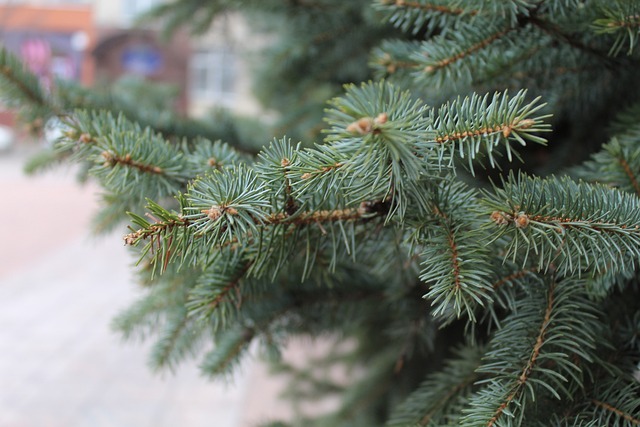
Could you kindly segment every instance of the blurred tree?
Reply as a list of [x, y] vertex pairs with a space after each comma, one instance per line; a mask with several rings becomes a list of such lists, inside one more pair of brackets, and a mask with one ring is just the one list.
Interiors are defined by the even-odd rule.
[[[216, 15], [233, 9], [245, 12], [280, 35], [257, 84], [264, 100], [301, 134], [314, 135], [320, 127], [314, 118], [319, 98], [332, 95], [340, 83], [367, 79], [366, 56], [377, 80], [348, 86], [325, 110], [326, 136], [323, 144], [292, 144], [288, 138], [275, 139], [256, 155], [212, 138], [211, 128], [177, 118], [160, 121], [161, 111], [125, 107], [132, 99], [104, 102], [94, 91], [62, 86], [47, 94], [13, 56], [2, 52], [0, 73], [4, 98], [33, 123], [55, 115], [65, 122], [65, 135], [56, 145], [56, 157], [80, 161], [105, 190], [104, 222], [113, 223], [127, 210], [133, 226], [124, 241], [138, 252], [140, 278], [148, 294], [114, 321], [125, 336], [154, 337], [151, 366], [163, 369], [202, 352], [202, 373], [214, 378], [230, 375], [255, 341], [264, 357], [292, 378], [288, 397], [309, 401], [337, 395], [339, 404], [331, 411], [275, 422], [270, 426], [631, 426], [640, 424], [639, 368], [638, 262], [640, 258], [640, 138], [637, 64], [640, 3], [632, 1], [525, 0], [467, 1], [390, 0], [341, 2], [333, 0], [239, 1], [176, 0], [151, 12], [173, 29], [186, 22], [203, 32]], [[336, 348], [302, 368], [284, 365], [279, 353], [290, 337], [332, 337]], [[377, 24], [378, 15], [410, 36], [378, 42], [394, 33]], [[347, 367], [347, 378], [335, 380], [323, 374], [335, 366]]]

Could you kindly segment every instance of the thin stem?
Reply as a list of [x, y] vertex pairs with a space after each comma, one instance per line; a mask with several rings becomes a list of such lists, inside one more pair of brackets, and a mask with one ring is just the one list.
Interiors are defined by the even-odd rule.
[[211, 310], [215, 310], [231, 291], [236, 290], [241, 280], [247, 272], [253, 263], [253, 260], [246, 262], [242, 269], [235, 275], [235, 277], [224, 286], [221, 291], [207, 306]]
[[438, 12], [443, 14], [456, 15], [460, 15], [466, 12], [469, 15], [475, 15], [479, 12], [476, 10], [466, 11], [460, 8], [454, 8], [442, 5], [437, 5], [426, 3], [421, 3], [403, 0], [383, 0], [381, 3], [384, 5], [389, 5], [394, 6], [398, 8], [415, 9], [426, 11], [431, 11]]
[[635, 425], [640, 425], [640, 420], [635, 418], [628, 414], [618, 409], [611, 405], [601, 401], [595, 399], [591, 399], [593, 404], [606, 410], [614, 413], [618, 416]]
[[499, 280], [492, 285], [493, 289], [496, 289], [509, 282], [522, 277], [531, 272], [535, 272], [539, 271], [537, 269], [527, 268], [514, 273], [504, 277]]
[[545, 342], [545, 337], [550, 321], [553, 308], [555, 285], [551, 285], [547, 297], [547, 303], [542, 323], [534, 346], [530, 356], [517, 381], [512, 390], [501, 405], [497, 409], [492, 417], [487, 424], [487, 427], [491, 427], [495, 425], [508, 406], [528, 381], [538, 358], [540, 354], [541, 349]]
[[496, 33], [473, 45], [467, 49], [450, 57], [439, 61], [432, 65], [425, 67], [424, 71], [429, 73], [441, 68], [445, 67], [464, 58], [469, 55], [486, 47], [492, 43], [515, 29], [515, 27], [510, 27]]
[[618, 160], [625, 173], [626, 173], [636, 193], [636, 194], [640, 195], [640, 186], [637, 180], [635, 175], [624, 157], [619, 157]]
[[541, 19], [533, 15], [524, 19], [524, 20], [556, 39], [560, 40], [572, 47], [595, 56], [602, 60], [605, 60], [608, 64], [613, 61], [611, 57], [605, 53], [591, 47], [585, 44], [581, 41], [570, 35], [563, 32], [559, 26], [547, 21]]
[[461, 390], [470, 385], [474, 383], [479, 376], [475, 371], [474, 373], [464, 379], [461, 383], [457, 384], [450, 389], [445, 395], [441, 397], [429, 412], [423, 416], [419, 422], [419, 426], [424, 426], [428, 425], [435, 414], [442, 407], [454, 396]]
[[0, 68], [0, 73], [15, 86], [28, 98], [34, 103], [42, 107], [45, 107], [53, 111], [57, 114], [55, 108], [51, 105], [45, 102], [45, 100], [36, 93], [26, 86], [16, 77], [11, 66], [5, 65]]
[[435, 142], [442, 144], [470, 137], [476, 137], [501, 133], [506, 139], [514, 131], [527, 130], [536, 124], [535, 120], [530, 119], [521, 120], [517, 118], [510, 123], [498, 125], [491, 127], [487, 127], [475, 130], [470, 130], [441, 135], [435, 138]]
[[144, 172], [163, 175], [165, 173], [163, 169], [157, 166], [147, 164], [133, 160], [131, 155], [127, 154], [124, 156], [119, 156], [108, 151], [102, 152], [102, 156], [105, 160], [105, 165], [113, 167], [117, 164], [125, 165], [139, 170]]

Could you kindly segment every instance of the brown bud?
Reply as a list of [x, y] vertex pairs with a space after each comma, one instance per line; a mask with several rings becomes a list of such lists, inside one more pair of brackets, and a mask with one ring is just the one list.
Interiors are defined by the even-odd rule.
[[113, 166], [115, 163], [115, 159], [112, 153], [108, 151], [103, 151], [101, 154], [101, 156], [105, 159], [104, 166]]
[[378, 115], [374, 121], [376, 125], [377, 123], [378, 125], [386, 123], [388, 120], [388, 114], [385, 112], [383, 112]]
[[287, 167], [291, 164], [289, 159], [287, 158], [283, 158], [281, 161], [281, 166], [283, 167]]
[[510, 217], [508, 215], [503, 212], [498, 211], [494, 211], [490, 216], [491, 220], [497, 224], [500, 225], [505, 225], [509, 223], [509, 221]]
[[218, 167], [219, 165], [216, 158], [212, 157], [210, 158], [209, 158], [207, 162], [210, 167]]
[[530, 221], [528, 215], [524, 214], [525, 213], [521, 213], [516, 216], [515, 220], [515, 224], [517, 228], [524, 228], [528, 226]]
[[228, 208], [224, 208], [224, 212], [228, 213], [230, 215], [237, 215], [238, 213], [238, 212], [235, 208], [231, 207], [226, 207]]
[[306, 180], [312, 178], [312, 174], [310, 173], [304, 173], [301, 177], [301, 179]]
[[122, 237], [125, 243], [125, 245], [134, 245], [137, 240], [137, 233], [130, 233]]
[[213, 205], [210, 209], [206, 210], [201, 210], [201, 214], [202, 213], [206, 214], [209, 218], [210, 220], [214, 221], [218, 219], [222, 214], [222, 212], [219, 206]]
[[93, 140], [93, 139], [90, 134], [86, 133], [82, 133], [79, 138], [79, 141], [86, 144], [92, 142]]
[[371, 117], [364, 117], [347, 126], [346, 131], [353, 134], [358, 134], [363, 135], [371, 133], [373, 129], [374, 121]]

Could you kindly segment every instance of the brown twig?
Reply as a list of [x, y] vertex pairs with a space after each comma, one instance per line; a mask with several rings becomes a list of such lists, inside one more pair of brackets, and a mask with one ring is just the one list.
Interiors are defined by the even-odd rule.
[[618, 409], [611, 405], [601, 401], [594, 399], [590, 400], [593, 404], [606, 410], [614, 413], [618, 416], [635, 425], [640, 425], [640, 420], [635, 418], [628, 414]]
[[516, 384], [504, 401], [498, 408], [487, 424], [487, 427], [491, 427], [494, 426], [505, 410], [513, 400], [528, 380], [539, 356], [541, 349], [545, 342], [545, 337], [550, 321], [553, 308], [555, 287], [551, 285], [547, 298], [547, 304], [542, 322], [536, 341], [529, 358], [518, 379]]
[[416, 9], [427, 11], [432, 11], [452, 15], [460, 15], [466, 12], [467, 14], [471, 15], [475, 15], [479, 12], [476, 10], [465, 11], [464, 9], [458, 8], [453, 8], [442, 5], [437, 5], [425, 3], [421, 3], [403, 0], [382, 0], [382, 5], [389, 5], [394, 6], [399, 8]]
[[636, 194], [640, 195], [640, 186], [637, 180], [635, 175], [631, 169], [628, 163], [624, 157], [619, 157], [618, 160], [625, 173], [626, 173], [636, 193]]
[[514, 131], [525, 130], [530, 128], [535, 124], [535, 120], [531, 119], [526, 119], [522, 120], [516, 119], [511, 123], [499, 125], [491, 127], [487, 127], [475, 130], [471, 130], [438, 136], [435, 140], [438, 143], [442, 144], [457, 140], [463, 139], [469, 137], [478, 137], [483, 135], [501, 133], [506, 139]]
[[139, 170], [144, 172], [158, 174], [164, 174], [163, 169], [157, 166], [145, 164], [137, 161], [133, 160], [131, 155], [127, 154], [124, 156], [119, 156], [109, 151], [103, 151], [101, 154], [105, 161], [104, 165], [112, 167], [118, 164], [125, 165]]
[[429, 73], [441, 68], [445, 67], [464, 58], [469, 55], [484, 48], [515, 29], [515, 27], [510, 27], [497, 32], [475, 44], [470, 47], [469, 48], [450, 57], [439, 61], [432, 65], [425, 67], [424, 71]]

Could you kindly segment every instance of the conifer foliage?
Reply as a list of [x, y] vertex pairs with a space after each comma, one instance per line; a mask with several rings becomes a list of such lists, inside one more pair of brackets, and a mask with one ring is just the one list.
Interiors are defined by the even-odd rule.
[[[313, 144], [278, 135], [256, 154], [215, 138], [213, 128], [173, 118], [164, 122], [86, 90], [63, 85], [46, 90], [9, 52], [0, 53], [0, 80], [3, 98], [33, 124], [57, 116], [66, 130], [51, 157], [80, 163], [85, 173], [104, 187], [103, 224], [130, 224], [124, 239], [139, 260], [137, 269], [147, 294], [113, 322], [125, 336], [154, 339], [151, 366], [170, 369], [185, 359], [198, 359], [203, 374], [214, 379], [230, 376], [253, 347], [292, 380], [290, 398], [311, 400], [337, 395], [337, 406], [325, 413], [301, 414], [295, 420], [274, 421], [270, 426], [640, 426], [639, 343], [640, 182], [639, 31], [640, 2], [619, 0], [511, 0], [481, 1], [377, 0], [348, 10], [359, 17], [338, 16], [344, 2], [335, 0], [206, 2], [178, 0], [156, 11], [177, 27], [198, 11], [197, 30], [202, 30], [214, 16], [230, 9], [246, 10], [259, 19], [296, 15], [291, 27], [309, 21], [304, 48], [326, 47], [314, 31], [328, 30], [321, 23], [370, 22], [373, 16], [407, 34], [371, 46], [359, 39], [335, 40], [331, 57], [367, 50], [376, 80], [346, 85], [343, 93], [326, 103], [324, 142]], [[279, 354], [291, 337], [327, 337], [337, 345], [304, 369], [288, 366]], [[299, 80], [331, 79], [327, 72], [307, 73], [317, 56], [299, 58]], [[346, 368], [347, 376], [335, 381], [321, 373], [331, 367]], [[310, 19], [318, 14], [332, 15], [334, 20]]]

